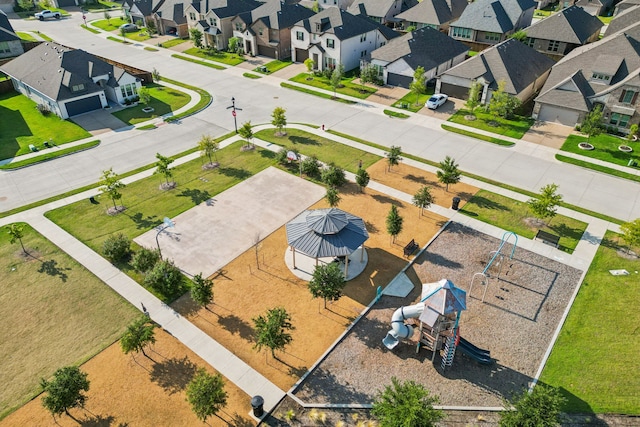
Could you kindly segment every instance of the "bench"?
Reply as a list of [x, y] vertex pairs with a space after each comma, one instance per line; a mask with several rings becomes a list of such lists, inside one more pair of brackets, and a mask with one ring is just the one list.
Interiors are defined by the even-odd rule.
[[413, 254], [419, 247], [419, 246], [415, 241], [413, 238], [404, 248], [403, 251], [405, 257], [407, 257]]
[[546, 244], [554, 247], [557, 248], [559, 247], [559, 243], [560, 237], [546, 232], [541, 230], [539, 230], [536, 235], [534, 239], [539, 240]]

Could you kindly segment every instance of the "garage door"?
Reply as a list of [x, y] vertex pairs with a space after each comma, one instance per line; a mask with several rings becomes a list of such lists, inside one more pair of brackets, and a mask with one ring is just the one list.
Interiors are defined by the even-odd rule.
[[560, 123], [564, 125], [573, 127], [578, 123], [579, 117], [579, 112], [553, 106], [546, 105], [542, 105], [538, 116], [538, 120], [542, 121], [551, 122], [555, 122]]
[[309, 58], [309, 52], [306, 50], [297, 48], [295, 49], [296, 57], [296, 62], [303, 62], [307, 59]]
[[413, 80], [413, 76], [405, 76], [397, 74], [391, 73], [387, 73], [387, 84], [391, 86], [396, 86], [408, 89]]
[[99, 94], [94, 96], [74, 101], [68, 102], [65, 104], [67, 111], [68, 116], [72, 116], [80, 114], [102, 108]]
[[442, 82], [440, 92], [446, 94], [450, 97], [465, 100], [468, 98], [468, 94], [469, 88], [450, 84]]
[[75, 0], [57, 0], [58, 6], [58, 7], [62, 7], [77, 6]]
[[271, 58], [275, 58], [276, 56], [275, 54], [276, 50], [274, 47], [266, 46], [262, 45], [258, 45], [258, 55], [266, 56]]

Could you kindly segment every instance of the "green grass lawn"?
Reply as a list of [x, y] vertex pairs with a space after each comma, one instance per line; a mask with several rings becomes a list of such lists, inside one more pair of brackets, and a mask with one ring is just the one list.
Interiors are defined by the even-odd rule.
[[38, 148], [43, 150], [41, 155], [35, 157], [31, 157], [23, 160], [19, 160], [11, 163], [0, 166], [0, 169], [7, 170], [16, 169], [50, 160], [82, 151], [98, 146], [101, 142], [98, 140], [94, 140], [86, 143], [69, 147], [64, 149], [53, 151], [49, 151], [43, 146]]
[[83, 5], [90, 11], [100, 11], [114, 9], [118, 9], [122, 7], [122, 5], [114, 2], [103, 0], [87, 3]]
[[127, 40], [122, 38], [123, 37], [108, 36], [107, 39], [113, 41], [124, 44], [131, 44], [131, 42]]
[[[479, 190], [460, 211], [464, 214], [522, 236], [530, 239], [534, 238], [539, 228], [528, 227], [524, 220], [533, 216], [530, 211], [527, 203], [521, 202], [484, 190]], [[587, 226], [585, 223], [562, 215], [558, 215], [550, 220], [545, 220], [548, 225], [540, 228], [544, 231], [560, 236], [559, 249], [572, 254]]]
[[[274, 60], [262, 66], [255, 68], [253, 71], [265, 74], [270, 74], [286, 67], [292, 64], [292, 61], [286, 61]], [[262, 67], [266, 67], [267, 71], [268, 72], [262, 72]]]
[[16, 36], [17, 34], [19, 36], [21, 40], [29, 41], [34, 42], [38, 40], [30, 34], [25, 32], [16, 32]]
[[135, 41], [142, 41], [149, 40], [151, 37], [147, 31], [146, 29], [140, 29], [142, 30], [127, 33], [126, 36], [128, 38]]
[[[116, 117], [127, 124], [132, 125], [158, 117], [176, 110], [187, 104], [191, 99], [189, 95], [175, 89], [155, 84], [150, 84], [146, 86], [151, 96], [151, 100], [148, 105], [141, 104], [111, 113]], [[154, 111], [146, 114], [142, 109], [147, 107], [153, 107]]]
[[121, 17], [111, 17], [108, 22], [106, 19], [91, 22], [91, 24], [96, 27], [105, 31], [111, 32], [112, 31], [118, 31], [121, 25], [129, 22], [128, 20]]
[[567, 156], [556, 154], [555, 158], [560, 161], [578, 166], [619, 177], [633, 181], [640, 182], [640, 176], [628, 173], [611, 168], [589, 162], [587, 162]]
[[255, 136], [260, 139], [294, 150], [306, 156], [311, 156], [315, 155], [321, 161], [325, 163], [333, 163], [349, 172], [357, 173], [359, 161], [362, 160], [362, 167], [365, 169], [376, 162], [381, 159], [381, 157], [310, 133], [296, 129], [287, 129], [287, 135], [282, 137], [274, 136], [275, 130], [273, 129], [258, 131]]
[[479, 108], [473, 114], [477, 119], [470, 121], [465, 119], [465, 116], [470, 114], [468, 110], [461, 109], [454, 114], [448, 121], [469, 126], [475, 128], [494, 133], [518, 139], [520, 139], [529, 129], [535, 120], [527, 117], [521, 117], [511, 120], [504, 119], [482, 111]]
[[[594, 146], [594, 150], [583, 150], [578, 147], [578, 143], [587, 141], [587, 137], [582, 135], [569, 135], [564, 144], [562, 145], [561, 150], [619, 165], [626, 166], [631, 158], [640, 164], [640, 143], [636, 142], [631, 142], [626, 139], [607, 134], [601, 134], [591, 138], [588, 142]], [[630, 153], [624, 153], [617, 148], [621, 145], [626, 145], [632, 147], [634, 151]]]
[[429, 86], [427, 89], [427, 93], [419, 95], [416, 103], [416, 95], [410, 92], [393, 104], [394, 107], [399, 108], [405, 108], [409, 111], [413, 112], [417, 112], [424, 107], [426, 102], [433, 93], [435, 88]]
[[485, 141], [499, 145], [506, 146], [511, 146], [515, 145], [515, 143], [497, 138], [492, 137], [485, 135], [469, 131], [455, 127], [443, 124], [440, 124], [442, 128], [447, 131], [471, 137]]
[[232, 66], [234, 66], [243, 62], [244, 62], [244, 58], [237, 54], [227, 52], [219, 51], [211, 52], [204, 50], [193, 47], [195, 48], [186, 49], [183, 53], [202, 58], [217, 62], [223, 63]]
[[2, 314], [0, 365], [0, 380], [3, 386], [0, 392], [0, 419], [35, 396], [41, 391], [39, 383], [42, 377], [48, 378], [58, 368], [83, 362], [119, 338], [128, 323], [139, 315], [138, 311], [87, 270], [49, 241], [29, 227], [25, 225], [23, 242], [31, 256], [23, 257], [19, 243], [10, 244], [8, 235], [3, 226], [0, 232], [0, 280], [2, 287], [0, 294], [0, 307]]
[[284, 82], [280, 82], [280, 86], [286, 88], [313, 95], [319, 97], [347, 104], [356, 104], [356, 102], [348, 99], [337, 97], [333, 97], [332, 95], [306, 88], [307, 87], [302, 87]]
[[60, 145], [91, 136], [88, 132], [70, 121], [61, 119], [55, 115], [44, 116], [37, 110], [35, 102], [22, 95], [14, 92], [0, 94], [0, 159], [6, 159], [30, 152], [29, 145], [42, 146], [43, 141], [53, 138], [55, 144]]
[[161, 47], [168, 48], [190, 41], [188, 39], [174, 38], [176, 39], [169, 40], [163, 43], [161, 43]]
[[184, 55], [172, 54], [171, 56], [175, 58], [189, 62], [194, 63], [211, 68], [219, 70], [223, 70], [226, 68], [225, 67], [218, 65], [214, 63], [200, 60], [185, 56]]
[[[617, 253], [618, 236], [608, 231], [591, 265], [541, 376], [542, 381], [560, 389], [568, 400], [564, 410], [568, 412], [591, 413], [614, 413], [640, 415], [640, 376], [637, 371], [640, 348], [640, 312], [637, 308], [640, 278], [637, 272], [640, 268], [640, 260], [624, 258]], [[608, 271], [614, 269], [626, 269], [631, 274], [626, 276], [613, 276]], [[635, 248], [636, 253], [640, 253], [640, 248]]]
[[[341, 82], [345, 87], [337, 88], [336, 93], [337, 93], [362, 99], [366, 98], [377, 91], [377, 89], [365, 86], [363, 87], [358, 84], [352, 83], [353, 77], [344, 77]], [[309, 80], [309, 73], [302, 73], [288, 80], [319, 88], [324, 89], [333, 93], [333, 89], [330, 84], [329, 79], [323, 76], [314, 76]]]
[[408, 115], [403, 113], [399, 113], [391, 110], [385, 109], [384, 108], [383, 113], [386, 115], [397, 118], [405, 119], [411, 117]]
[[95, 34], [99, 34], [101, 32], [97, 30], [86, 25], [82, 24], [81, 27]]
[[243, 73], [243, 76], [250, 79], [258, 79], [262, 78], [262, 76], [246, 72], [247, 73]]

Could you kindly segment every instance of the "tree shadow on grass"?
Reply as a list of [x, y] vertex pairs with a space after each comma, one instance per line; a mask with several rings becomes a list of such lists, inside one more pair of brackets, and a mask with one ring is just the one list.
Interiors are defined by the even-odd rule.
[[171, 395], [185, 390], [187, 386], [197, 371], [197, 366], [186, 357], [180, 359], [174, 358], [154, 364], [151, 371], [150, 376], [151, 381], [155, 382]]
[[158, 225], [159, 223], [158, 217], [155, 215], [144, 218], [142, 213], [139, 212], [131, 216], [125, 213], [136, 225], [136, 228], [146, 230], [154, 227]]
[[38, 271], [40, 273], [46, 273], [47, 275], [55, 277], [56, 276], [60, 278], [63, 282], [67, 282], [68, 275], [64, 272], [69, 270], [70, 272], [71, 268], [62, 268], [58, 267], [56, 260], [52, 259], [48, 261], [43, 261]]
[[252, 176], [251, 172], [248, 171], [244, 169], [231, 167], [222, 167], [218, 169], [221, 174], [238, 179], [244, 179], [248, 178]]
[[316, 140], [312, 138], [299, 136], [290, 136], [289, 139], [293, 144], [310, 145], [315, 145], [317, 146], [322, 144]]
[[401, 205], [400, 204], [397, 200], [385, 195], [375, 194], [371, 197], [375, 200], [380, 203], [387, 204], [392, 204], [397, 206]]
[[378, 232], [379, 230], [377, 226], [373, 223], [369, 221], [365, 221], [365, 226], [368, 232], [372, 234], [374, 234]]
[[469, 204], [465, 205], [465, 209], [473, 209], [473, 205], [475, 205], [481, 209], [488, 209], [504, 211], [509, 210], [506, 206], [484, 197], [476, 195], [469, 200]]
[[253, 341], [254, 335], [254, 331], [252, 327], [246, 322], [242, 319], [235, 315], [231, 314], [226, 316], [220, 316], [218, 319], [218, 323], [226, 330], [232, 334], [237, 334], [242, 338], [248, 341]]
[[209, 192], [205, 190], [195, 189], [189, 189], [189, 188], [182, 191], [182, 193], [178, 194], [178, 197], [188, 197], [192, 200], [193, 204], [197, 206], [197, 205], [208, 200], [212, 197]]
[[260, 156], [264, 158], [274, 159], [276, 157], [276, 153], [274, 152], [269, 150], [261, 149], [260, 151], [259, 149]]
[[439, 254], [426, 252], [422, 262], [426, 261], [430, 263], [442, 266], [449, 269], [460, 269], [465, 267], [457, 262], [446, 258]]
[[403, 177], [403, 178], [415, 182], [419, 183], [423, 185], [427, 185], [430, 183], [429, 181], [425, 179], [425, 177], [413, 175], [414, 174], [408, 174]]
[[249, 419], [242, 416], [237, 413], [233, 413], [235, 414], [231, 415], [229, 420], [225, 419], [221, 417], [220, 418], [224, 420], [227, 425], [231, 427], [252, 427], [255, 425], [255, 421]]

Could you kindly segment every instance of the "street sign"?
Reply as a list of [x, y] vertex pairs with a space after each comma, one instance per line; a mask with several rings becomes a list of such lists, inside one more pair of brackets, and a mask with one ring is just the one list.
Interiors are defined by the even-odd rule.
[[235, 117], [236, 116], [236, 112], [234, 111], [232, 111], [232, 116]]

